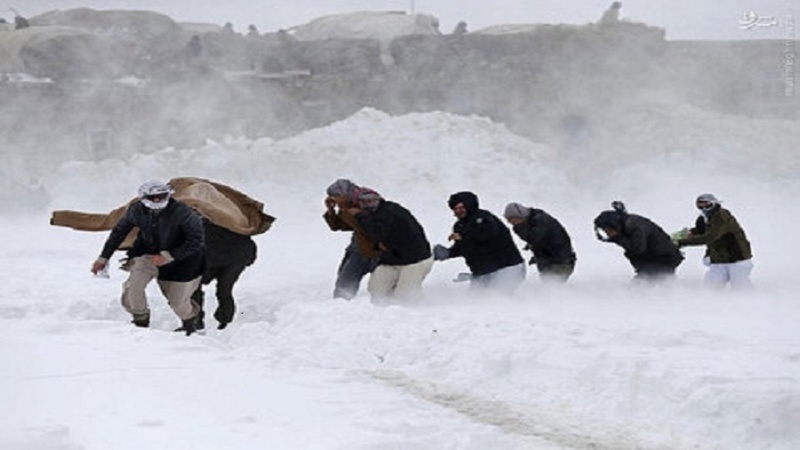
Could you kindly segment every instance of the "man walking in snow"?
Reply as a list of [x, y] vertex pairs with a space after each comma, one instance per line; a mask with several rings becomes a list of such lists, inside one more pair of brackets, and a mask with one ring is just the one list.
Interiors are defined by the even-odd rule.
[[196, 331], [195, 321], [201, 308], [190, 297], [199, 285], [205, 264], [204, 232], [201, 217], [184, 203], [172, 198], [174, 191], [170, 184], [157, 181], [150, 181], [141, 185], [138, 190], [140, 201], [130, 205], [125, 214], [112, 229], [99, 256], [92, 265], [91, 272], [97, 274], [105, 270], [110, 258], [134, 227], [139, 228], [137, 237], [128, 253], [128, 264], [129, 276], [123, 286], [122, 305], [132, 316], [134, 325], [148, 328], [150, 321], [150, 312], [145, 292], [146, 286], [155, 279], [173, 311], [182, 321], [182, 327], [187, 336]]
[[422, 283], [432, 269], [433, 261], [429, 242], [421, 225], [409, 211], [398, 203], [386, 200], [374, 190], [367, 188], [359, 188], [354, 196], [359, 206], [350, 209], [350, 213], [354, 216], [365, 235], [375, 243], [375, 248], [380, 251], [377, 265], [368, 282], [368, 290], [374, 302], [381, 303], [392, 297], [403, 300], [410, 300], [420, 296]]
[[731, 212], [721, 206], [721, 202], [712, 194], [706, 193], [697, 197], [696, 205], [700, 212], [694, 227], [689, 230], [684, 237], [677, 239], [678, 247], [706, 245], [706, 249], [704, 261], [709, 267], [704, 279], [706, 285], [717, 288], [723, 288], [728, 282], [732, 288], [750, 288], [752, 285], [749, 277], [753, 267], [751, 247], [743, 229]]
[[352, 233], [350, 243], [346, 248], [338, 270], [333, 294], [334, 298], [352, 299], [357, 294], [361, 281], [365, 275], [373, 271], [378, 262], [377, 258], [380, 254], [375, 242], [366, 235], [356, 219], [351, 213], [351, 209], [357, 208], [355, 197], [359, 187], [347, 179], [338, 179], [326, 189], [327, 196], [325, 200], [326, 211], [323, 216], [331, 231], [343, 231]]
[[625, 250], [625, 257], [629, 260], [635, 271], [634, 282], [657, 282], [673, 278], [676, 269], [683, 259], [683, 255], [662, 228], [647, 218], [637, 215], [628, 213], [623, 203], [616, 201], [612, 203], [614, 209], [603, 212], [595, 218], [594, 223], [597, 238], [602, 241], [615, 243]]
[[214, 224], [209, 220], [203, 217], [203, 224], [206, 250], [206, 267], [201, 279], [201, 283], [190, 297], [201, 307], [195, 325], [198, 330], [205, 329], [204, 321], [205, 313], [203, 309], [205, 294], [202, 287], [216, 280], [215, 296], [217, 300], [217, 307], [213, 315], [218, 323], [217, 329], [222, 330], [235, 319], [236, 305], [233, 293], [234, 286], [245, 269], [256, 261], [257, 247], [252, 237], [234, 232], [223, 227]]
[[438, 243], [434, 249], [434, 259], [439, 261], [462, 256], [471, 272], [470, 288], [487, 288], [496, 289], [510, 293], [517, 289], [524, 280], [526, 273], [525, 265], [520, 253], [515, 244], [507, 227], [494, 215], [490, 212], [479, 208], [479, 198], [472, 192], [458, 192], [449, 197], [448, 204], [457, 219], [452, 232], [448, 239], [453, 242], [450, 249]]
[[518, 203], [512, 202], [507, 205], [504, 211], [504, 215], [508, 222], [512, 225], [514, 233], [527, 243], [526, 249], [531, 250], [533, 255], [529, 264], [535, 264], [540, 276], [543, 281], [551, 281], [566, 282], [575, 269], [576, 256], [573, 250], [570, 237], [560, 222], [543, 210], [524, 206]]

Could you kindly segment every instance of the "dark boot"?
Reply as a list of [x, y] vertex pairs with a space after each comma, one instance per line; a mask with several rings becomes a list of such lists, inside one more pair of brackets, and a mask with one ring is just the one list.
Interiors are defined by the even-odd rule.
[[183, 331], [188, 336], [197, 331], [198, 331], [197, 324], [198, 316], [193, 317], [182, 321], [182, 325], [174, 330], [175, 332], [179, 332]]
[[204, 294], [201, 284], [195, 291], [192, 295], [191, 299], [195, 305], [199, 310], [196, 316], [195, 326], [196, 330], [204, 330], [205, 326], [204, 321], [205, 313], [203, 309], [204, 299]]
[[182, 329], [186, 333], [186, 337], [197, 331], [197, 325], [196, 327], [197, 320], [197, 316], [187, 319], [183, 320]]
[[195, 327], [197, 331], [200, 331], [205, 329], [204, 319], [205, 313], [205, 312], [201, 310], [196, 317], [195, 322]]
[[133, 318], [132, 323], [137, 327], [148, 328], [150, 323], [150, 317], [149, 313], [144, 313], [142, 314], [133, 314]]

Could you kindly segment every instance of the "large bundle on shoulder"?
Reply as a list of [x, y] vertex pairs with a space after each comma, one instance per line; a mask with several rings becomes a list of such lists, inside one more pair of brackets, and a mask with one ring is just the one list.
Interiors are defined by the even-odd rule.
[[[248, 236], [261, 234], [270, 229], [271, 225], [276, 219], [263, 211], [264, 204], [229, 186], [205, 179], [189, 177], [173, 178], [169, 182], [175, 190], [173, 197], [187, 204], [212, 223], [236, 233]], [[106, 214], [91, 213], [68, 210], [58, 210], [51, 214], [50, 225], [67, 227], [82, 231], [106, 231], [112, 229], [125, 213], [129, 205], [140, 200], [136, 198]], [[131, 244], [135, 235], [130, 235], [120, 248], [126, 248]]]

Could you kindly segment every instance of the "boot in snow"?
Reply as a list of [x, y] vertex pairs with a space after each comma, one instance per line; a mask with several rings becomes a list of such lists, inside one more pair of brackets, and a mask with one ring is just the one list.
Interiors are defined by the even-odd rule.
[[150, 321], [150, 317], [149, 313], [144, 313], [142, 314], [133, 314], [133, 318], [132, 323], [137, 327], [148, 328]]
[[187, 319], [183, 320], [181, 327], [175, 328], [177, 329], [173, 330], [177, 332], [184, 331], [187, 337], [198, 330], [196, 322], [197, 322], [197, 316]]

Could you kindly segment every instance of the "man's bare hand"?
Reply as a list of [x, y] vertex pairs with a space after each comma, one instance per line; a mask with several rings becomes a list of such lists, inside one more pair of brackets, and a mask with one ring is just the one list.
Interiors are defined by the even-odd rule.
[[107, 263], [106, 263], [102, 261], [94, 261], [91, 268], [91, 272], [96, 275], [100, 272], [105, 268]]
[[159, 254], [155, 254], [157, 255], [151, 255], [150, 258], [152, 263], [157, 266], [161, 266], [166, 264], [168, 263], [167, 259], [163, 256]]

